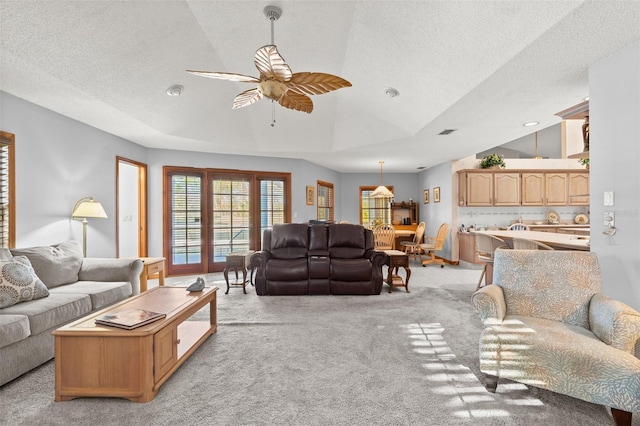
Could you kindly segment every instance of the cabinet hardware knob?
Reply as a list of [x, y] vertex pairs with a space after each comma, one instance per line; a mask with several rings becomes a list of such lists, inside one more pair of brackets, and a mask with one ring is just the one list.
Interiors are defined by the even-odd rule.
[[177, 345], [181, 343], [181, 340], [179, 339], [177, 339], [175, 343]]

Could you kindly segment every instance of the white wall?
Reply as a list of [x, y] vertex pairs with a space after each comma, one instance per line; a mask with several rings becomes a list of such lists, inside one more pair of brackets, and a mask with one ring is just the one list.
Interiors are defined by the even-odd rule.
[[[640, 42], [636, 42], [627, 48], [593, 65], [589, 72], [590, 108], [590, 184], [592, 223], [591, 234], [591, 250], [597, 254], [601, 264], [604, 292], [640, 310], [640, 99]], [[618, 233], [612, 237], [603, 235], [605, 210], [613, 210]], [[604, 191], [614, 191], [615, 205], [611, 207], [603, 207], [603, 195]]]

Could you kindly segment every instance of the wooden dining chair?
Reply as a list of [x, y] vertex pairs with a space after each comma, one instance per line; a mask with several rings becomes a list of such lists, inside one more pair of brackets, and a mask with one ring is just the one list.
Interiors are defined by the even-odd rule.
[[554, 250], [554, 248], [541, 242], [533, 240], [521, 238], [512, 238], [512, 245], [513, 249], [530, 250]]
[[420, 251], [427, 257], [422, 259], [422, 266], [433, 263], [438, 264], [442, 267], [444, 267], [444, 260], [435, 256], [435, 252], [442, 250], [446, 239], [450, 229], [449, 223], [442, 223], [439, 228], [435, 237], [429, 236], [425, 237], [425, 243], [419, 245]]
[[417, 227], [412, 241], [401, 241], [400, 245], [404, 252], [416, 259], [420, 252], [419, 245], [423, 243], [423, 238], [426, 225], [425, 222], [420, 222]]
[[385, 224], [377, 226], [373, 229], [374, 241], [374, 246], [375, 250], [379, 251], [388, 250], [393, 250], [395, 241], [395, 229], [393, 225], [389, 224]]
[[477, 285], [476, 290], [480, 289], [483, 277], [485, 281], [485, 286], [491, 284], [492, 284], [493, 272], [493, 264], [495, 252], [498, 249], [508, 249], [510, 248], [506, 242], [500, 238], [488, 234], [476, 233], [475, 236], [475, 250], [478, 259], [484, 263], [483, 269]]

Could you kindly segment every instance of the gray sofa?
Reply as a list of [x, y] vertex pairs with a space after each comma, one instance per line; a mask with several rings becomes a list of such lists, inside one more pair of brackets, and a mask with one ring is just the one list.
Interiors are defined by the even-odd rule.
[[81, 245], [77, 242], [69, 241], [55, 245], [18, 249], [0, 249], [0, 366], [0, 386], [44, 363], [54, 357], [54, 339], [51, 332], [65, 324], [131, 296], [139, 293], [139, 278], [144, 265], [140, 259], [119, 259], [83, 258]]

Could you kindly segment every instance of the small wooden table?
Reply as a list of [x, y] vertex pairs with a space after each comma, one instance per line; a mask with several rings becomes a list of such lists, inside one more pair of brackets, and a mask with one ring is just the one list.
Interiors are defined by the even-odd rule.
[[[202, 292], [188, 292], [185, 287], [168, 287], [157, 287], [102, 310], [90, 314], [54, 331], [55, 343], [55, 401], [65, 401], [80, 397], [121, 397], [136, 402], [147, 402], [153, 399], [161, 386], [208, 337], [217, 331], [216, 300], [217, 287], [206, 287]], [[129, 330], [95, 324], [95, 317], [129, 308], [137, 308], [166, 314], [166, 317], [141, 327]], [[186, 321], [209, 303], [209, 321]]]
[[159, 286], [164, 286], [165, 283], [164, 278], [164, 265], [165, 257], [144, 257], [140, 258], [144, 264], [143, 270], [140, 277], [140, 291], [143, 292], [147, 291], [148, 284], [148, 280], [157, 278], [159, 281]]
[[[223, 271], [224, 276], [227, 288], [225, 294], [228, 294], [230, 287], [242, 287], [244, 293], [246, 294], [247, 274], [247, 261], [254, 252], [255, 251], [245, 251], [243, 252], [236, 252], [226, 255], [225, 267]], [[229, 271], [235, 271], [235, 280], [229, 281]], [[238, 274], [240, 270], [242, 273], [242, 280], [239, 279]]]
[[[389, 293], [391, 293], [394, 287], [399, 286], [405, 287], [405, 291], [409, 293], [408, 285], [411, 273], [411, 270], [409, 264], [409, 258], [406, 252], [395, 250], [386, 250], [383, 252], [387, 255], [385, 263], [388, 267], [388, 274], [385, 281], [389, 286]], [[407, 275], [404, 281], [401, 276], [397, 275], [399, 267], [403, 267]], [[395, 268], [395, 274], [392, 272]]]

